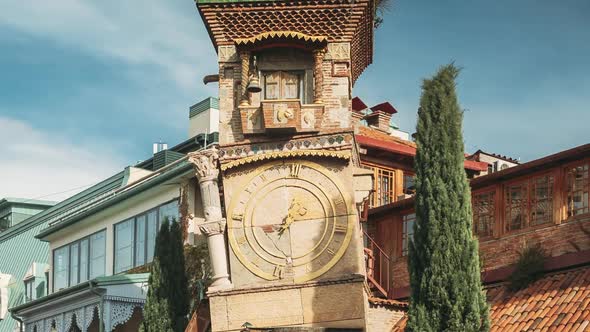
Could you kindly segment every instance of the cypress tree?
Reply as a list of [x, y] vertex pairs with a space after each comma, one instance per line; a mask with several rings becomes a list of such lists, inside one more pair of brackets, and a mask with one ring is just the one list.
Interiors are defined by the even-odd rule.
[[185, 274], [184, 258], [182, 238], [182, 232], [177, 222], [170, 223], [165, 219], [157, 236], [153, 262], [150, 269], [151, 273], [148, 282], [148, 290], [144, 312], [144, 319], [141, 330], [148, 332], [156, 331], [173, 332], [184, 332], [188, 321], [188, 316], [189, 303], [187, 278]]
[[418, 147], [415, 161], [416, 179], [416, 194], [415, 203], [416, 219], [413, 238], [410, 242], [408, 266], [410, 274], [411, 296], [407, 331], [489, 331], [489, 312], [480, 278], [480, 267], [477, 241], [472, 232], [472, 214], [470, 189], [464, 168], [464, 148], [462, 134], [462, 116], [455, 90], [455, 81], [460, 71], [452, 64], [442, 67], [433, 78], [424, 80], [418, 115], [416, 142]]

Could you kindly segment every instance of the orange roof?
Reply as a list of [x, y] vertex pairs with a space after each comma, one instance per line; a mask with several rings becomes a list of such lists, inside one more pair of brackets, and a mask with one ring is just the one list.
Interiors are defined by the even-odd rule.
[[[514, 293], [510, 292], [504, 284], [487, 287], [487, 296], [491, 306], [490, 314], [491, 318], [491, 331], [590, 331], [590, 265], [585, 267], [556, 273], [548, 275], [535, 282], [528, 287]], [[404, 331], [407, 321], [407, 315], [393, 327], [392, 332]]]
[[[358, 133], [355, 137], [357, 142], [362, 146], [370, 147], [394, 153], [414, 157], [416, 154], [416, 145], [414, 142], [403, 140], [394, 136], [392, 136], [382, 131], [363, 126], [358, 128]], [[487, 170], [488, 163], [469, 160], [465, 160], [464, 165], [465, 168], [470, 170], [481, 171]]]

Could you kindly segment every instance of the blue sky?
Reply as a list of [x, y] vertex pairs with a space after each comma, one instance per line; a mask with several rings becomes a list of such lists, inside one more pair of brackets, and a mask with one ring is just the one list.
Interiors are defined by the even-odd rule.
[[[150, 157], [151, 143], [161, 139], [173, 145], [187, 138], [188, 107], [209, 95], [217, 95], [217, 86], [203, 86], [201, 77], [217, 71], [215, 53], [192, 0], [93, 1], [63, 0], [46, 1], [0, 0], [0, 141], [0, 196], [43, 197], [49, 199], [61, 199], [129, 165]], [[357, 82], [353, 93], [370, 105], [389, 100], [399, 111], [394, 120], [404, 130], [413, 132], [422, 79], [433, 74], [440, 65], [453, 61], [463, 68], [458, 85], [461, 106], [466, 109], [464, 126], [466, 149], [472, 152], [479, 148], [520, 158], [525, 161], [590, 142], [590, 2], [585, 0], [550, 1], [546, 0], [494, 1], [420, 1], [396, 0], [376, 33], [374, 62]]]

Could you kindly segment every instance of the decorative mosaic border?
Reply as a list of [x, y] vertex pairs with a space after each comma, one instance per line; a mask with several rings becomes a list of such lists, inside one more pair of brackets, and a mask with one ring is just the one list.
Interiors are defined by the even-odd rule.
[[[219, 158], [221, 165], [221, 169], [225, 170], [240, 165], [260, 160], [272, 159], [286, 157], [315, 156], [322, 156], [342, 158], [350, 158], [350, 152], [353, 142], [353, 137], [352, 133], [340, 133], [338, 134], [312, 136], [295, 139], [270, 142], [252, 143], [220, 147], [219, 154]], [[348, 150], [348, 155], [339, 154], [344, 150]]]

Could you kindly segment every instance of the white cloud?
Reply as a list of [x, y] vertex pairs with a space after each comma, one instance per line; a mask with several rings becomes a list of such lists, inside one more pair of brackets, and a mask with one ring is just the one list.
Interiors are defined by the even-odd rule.
[[94, 56], [110, 57], [131, 64], [145, 64], [159, 66], [181, 87], [187, 90], [195, 89], [203, 74], [215, 67], [215, 60], [213, 48], [196, 9], [193, 1], [169, 1], [153, 0], [131, 1], [108, 1], [57, 0], [47, 1], [15, 0], [0, 0], [0, 26], [4, 25], [20, 32], [39, 37], [86, 52]]
[[0, 198], [5, 197], [40, 198], [51, 200], [62, 200], [106, 178], [123, 169], [125, 164], [120, 156], [108, 149], [89, 144], [82, 145], [67, 141], [57, 133], [44, 132], [33, 127], [22, 121], [0, 116], [0, 154], [2, 158], [0, 162]]

